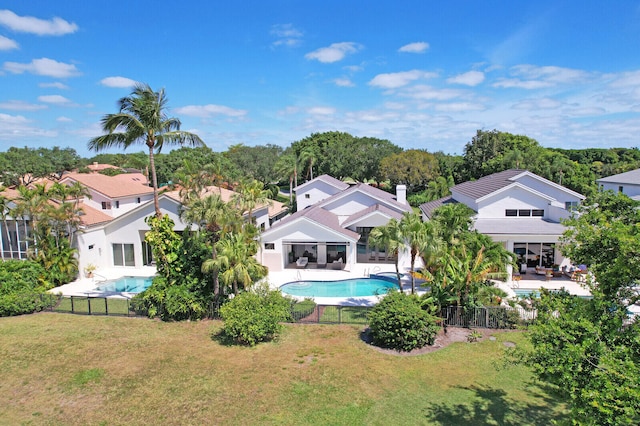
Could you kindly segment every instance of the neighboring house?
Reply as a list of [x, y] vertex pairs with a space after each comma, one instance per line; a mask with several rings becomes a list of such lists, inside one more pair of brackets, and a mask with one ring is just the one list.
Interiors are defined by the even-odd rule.
[[606, 177], [596, 180], [597, 183], [600, 189], [604, 191], [609, 190], [616, 192], [620, 192], [635, 200], [640, 201], [640, 169], [636, 169], [631, 171]]
[[[78, 249], [79, 271], [89, 264], [99, 267], [116, 267], [120, 266], [137, 267], [152, 264], [153, 260], [150, 246], [144, 241], [145, 235], [150, 229], [144, 219], [155, 214], [153, 202], [153, 189], [148, 186], [146, 178], [142, 174], [135, 172], [109, 176], [96, 173], [68, 173], [63, 176], [61, 183], [71, 184], [78, 181], [85, 186], [91, 197], [82, 199], [79, 204], [81, 211], [81, 226], [76, 235], [75, 245]], [[3, 258], [26, 258], [30, 235], [29, 221], [7, 217], [0, 225]], [[257, 227], [268, 229], [272, 222], [286, 215], [286, 207], [281, 202], [273, 201], [268, 205], [259, 205], [251, 212]], [[178, 191], [171, 191], [159, 195], [160, 210], [174, 221], [176, 231], [181, 232], [188, 226], [179, 218], [182, 207]], [[206, 192], [219, 194], [224, 202], [229, 202], [236, 193], [225, 188], [207, 187]], [[10, 200], [17, 197], [17, 191], [7, 188], [2, 194]], [[10, 203], [9, 208], [14, 206]]]
[[453, 186], [450, 196], [421, 205], [420, 209], [424, 220], [429, 220], [436, 207], [449, 203], [463, 203], [472, 209], [475, 213], [473, 226], [477, 231], [490, 237], [497, 242], [501, 242], [506, 249], [516, 254], [522, 272], [526, 272], [526, 268], [563, 266], [569, 262], [563, 258], [557, 247], [565, 228], [559, 220], [570, 217], [574, 208], [586, 197], [526, 170], [512, 169]]
[[398, 187], [397, 196], [363, 183], [352, 185], [347, 184], [327, 175], [322, 175], [295, 188], [297, 204], [297, 212], [276, 223], [261, 235], [261, 248], [257, 259], [271, 271], [280, 271], [286, 268], [306, 267], [327, 268], [348, 268], [357, 263], [390, 262], [395, 260], [393, 256], [368, 245], [369, 232], [375, 227], [387, 224], [390, 219], [400, 219], [404, 213], [412, 211], [406, 200], [406, 189], [402, 184]]

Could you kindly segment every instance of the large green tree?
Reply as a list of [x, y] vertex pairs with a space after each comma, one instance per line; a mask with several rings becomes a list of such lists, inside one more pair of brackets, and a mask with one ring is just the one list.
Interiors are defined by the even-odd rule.
[[106, 114], [101, 121], [102, 128], [107, 134], [91, 139], [88, 144], [89, 149], [98, 151], [114, 147], [121, 147], [125, 149], [134, 144], [143, 144], [148, 147], [149, 155], [149, 164], [151, 171], [154, 194], [154, 205], [157, 218], [162, 216], [158, 200], [158, 183], [154, 159], [154, 152], [160, 152], [164, 146], [173, 145], [205, 145], [200, 137], [192, 133], [180, 130], [181, 123], [178, 118], [168, 117], [166, 112], [168, 100], [163, 89], [156, 92], [148, 84], [137, 84], [131, 94], [119, 100], [119, 112], [114, 114]]
[[413, 149], [390, 155], [381, 160], [380, 169], [383, 176], [390, 181], [391, 185], [403, 184], [407, 185], [408, 194], [415, 193], [424, 190], [430, 181], [440, 176], [438, 161], [434, 155], [426, 151], [422, 150]]
[[533, 349], [517, 351], [516, 358], [532, 366], [537, 376], [558, 389], [558, 393], [567, 399], [575, 424], [614, 425], [640, 424], [640, 322], [630, 319], [627, 308], [639, 300], [640, 270], [640, 204], [621, 194], [606, 192], [591, 196], [580, 209], [580, 213], [564, 223], [568, 226], [562, 246], [563, 253], [576, 262], [589, 265], [590, 274], [586, 284], [592, 295], [592, 299], [583, 299], [564, 293], [543, 293], [538, 309], [538, 321], [528, 330]]

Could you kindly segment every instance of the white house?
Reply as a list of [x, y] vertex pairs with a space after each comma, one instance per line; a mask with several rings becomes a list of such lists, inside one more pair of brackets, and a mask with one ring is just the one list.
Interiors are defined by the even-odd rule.
[[596, 180], [599, 187], [602, 191], [610, 190], [623, 193], [633, 199], [640, 201], [640, 169], [630, 171], [606, 177]]
[[515, 253], [521, 266], [521, 272], [526, 272], [527, 268], [543, 267], [550, 268], [555, 265], [563, 266], [568, 262], [556, 248], [565, 229], [560, 220], [571, 216], [573, 208], [586, 198], [580, 194], [525, 170], [511, 169], [487, 176], [474, 181], [465, 182], [452, 187], [450, 196], [421, 205], [420, 209], [424, 220], [429, 220], [434, 210], [441, 205], [449, 203], [463, 203], [475, 211], [474, 228], [481, 233], [490, 236], [494, 241], [502, 243], [506, 249]]
[[352, 185], [347, 184], [327, 175], [322, 175], [295, 188], [298, 211], [273, 225], [261, 235], [261, 248], [257, 259], [271, 271], [280, 271], [286, 268], [306, 267], [348, 269], [356, 263], [387, 262], [395, 261], [394, 257], [368, 245], [369, 232], [375, 227], [385, 225], [391, 218], [400, 219], [404, 213], [412, 211], [406, 200], [406, 188], [400, 185], [396, 196], [363, 183]]
[[[155, 214], [153, 202], [153, 189], [149, 187], [146, 177], [140, 173], [134, 172], [110, 176], [97, 173], [66, 173], [60, 183], [67, 184], [78, 182], [85, 186], [90, 196], [81, 200], [79, 206], [81, 210], [81, 226], [76, 235], [75, 245], [78, 250], [79, 271], [90, 263], [100, 268], [125, 266], [138, 268], [153, 262], [151, 249], [144, 240], [146, 232], [150, 230], [144, 219]], [[3, 258], [27, 258], [30, 229], [28, 220], [8, 218], [0, 224], [1, 238], [1, 250]], [[285, 207], [281, 202], [273, 201], [270, 203], [257, 206], [252, 212], [253, 219], [259, 228], [268, 229], [273, 222], [281, 218], [287, 212]], [[188, 226], [180, 219], [181, 203], [178, 191], [170, 191], [159, 195], [160, 208], [163, 214], [168, 214], [174, 222], [176, 231], [181, 232]], [[204, 191], [219, 194], [223, 202], [230, 202], [236, 193], [227, 189], [211, 186]], [[8, 200], [18, 197], [17, 191], [7, 188], [3, 194]]]

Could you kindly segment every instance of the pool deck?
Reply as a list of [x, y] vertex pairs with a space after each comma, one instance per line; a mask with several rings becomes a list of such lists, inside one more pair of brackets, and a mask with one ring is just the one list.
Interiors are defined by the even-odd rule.
[[[275, 289], [286, 283], [305, 280], [331, 281], [367, 277], [376, 273], [395, 274], [395, 266], [391, 264], [375, 264], [371, 263], [351, 265], [349, 270], [316, 269], [311, 268], [303, 269], [287, 269], [275, 272], [270, 272], [266, 280], [271, 288]], [[141, 268], [129, 268], [125, 267], [111, 268], [102, 268], [95, 271], [93, 278], [83, 278], [62, 286], [49, 290], [53, 293], [60, 293], [65, 296], [132, 298], [136, 293], [118, 292], [107, 292], [94, 290], [104, 281], [115, 279], [125, 276], [150, 277], [155, 275], [156, 269], [152, 265]], [[511, 297], [516, 298], [515, 289], [535, 291], [544, 288], [552, 290], [566, 289], [570, 294], [581, 296], [590, 296], [588, 289], [581, 283], [572, 280], [568, 277], [564, 276], [547, 279], [544, 275], [538, 275], [534, 273], [522, 274], [520, 281], [505, 282], [495, 281], [496, 286], [504, 290]], [[352, 306], [373, 306], [379, 301], [379, 296], [355, 297], [318, 297], [314, 298], [317, 304]], [[402, 268], [400, 272], [407, 275], [402, 279], [403, 292], [411, 292], [411, 281], [406, 268]], [[424, 282], [416, 279], [416, 292], [421, 295], [425, 290], [419, 286]]]

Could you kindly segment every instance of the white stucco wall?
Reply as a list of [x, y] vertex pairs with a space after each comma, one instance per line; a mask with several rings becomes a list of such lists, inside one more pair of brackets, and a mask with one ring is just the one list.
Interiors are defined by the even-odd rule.
[[601, 182], [600, 186], [603, 191], [610, 190], [618, 193], [620, 187], [622, 186], [622, 193], [630, 197], [636, 196], [640, 195], [640, 182], [638, 185], [628, 184]]
[[296, 203], [298, 211], [302, 210], [327, 198], [341, 191], [340, 190], [320, 180], [314, 180], [298, 187], [295, 191], [296, 197]]
[[540, 209], [545, 210], [545, 218], [548, 214], [548, 206], [550, 201], [536, 194], [530, 192], [522, 188], [514, 187], [506, 191], [501, 192], [484, 200], [478, 204], [478, 218], [505, 218], [505, 209]]

